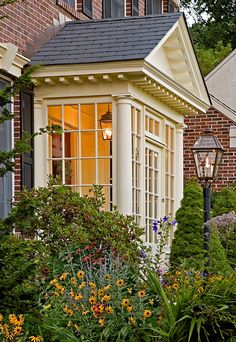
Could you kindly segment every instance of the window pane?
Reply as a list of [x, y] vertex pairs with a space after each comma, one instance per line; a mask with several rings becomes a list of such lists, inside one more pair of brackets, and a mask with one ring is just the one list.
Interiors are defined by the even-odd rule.
[[53, 135], [49, 135], [49, 157], [52, 158], [61, 158], [62, 156], [62, 134], [51, 134]]
[[95, 105], [93, 104], [83, 104], [85, 105], [81, 105], [80, 109], [81, 127], [82, 130], [93, 129], [95, 129]]
[[112, 168], [111, 161], [112, 163], [111, 159], [98, 159], [98, 183], [101, 184], [110, 184], [111, 166]]
[[93, 159], [86, 159], [82, 160], [81, 161], [81, 168], [82, 184], [90, 184], [92, 185], [96, 183], [96, 177], [95, 179], [96, 171], [96, 167], [95, 160]]
[[108, 140], [104, 140], [102, 136], [102, 131], [98, 131], [98, 156], [107, 156], [111, 155], [112, 142]]
[[69, 133], [65, 133], [65, 157], [67, 158], [74, 157], [78, 157], [78, 133], [76, 132], [73, 132]]
[[58, 176], [62, 178], [62, 161], [60, 160], [52, 160], [54, 161], [50, 161], [49, 164], [50, 172], [53, 176], [54, 177]]
[[62, 125], [62, 110], [61, 106], [48, 106], [48, 121], [49, 125], [55, 124], [60, 125]]
[[78, 105], [68, 105], [64, 106], [64, 129], [67, 130], [78, 130]]
[[93, 132], [82, 132], [81, 135], [81, 156], [84, 157], [95, 157], [95, 133]]
[[75, 184], [79, 184], [78, 173], [78, 160], [65, 160], [65, 183], [67, 184], [71, 184], [71, 185]]

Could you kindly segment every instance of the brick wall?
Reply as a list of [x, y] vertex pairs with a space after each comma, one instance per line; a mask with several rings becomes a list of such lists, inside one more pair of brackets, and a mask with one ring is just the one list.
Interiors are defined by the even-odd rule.
[[[19, 0], [19, 1], [11, 5], [8, 5], [2, 8], [0, 14], [7, 16], [2, 20], [0, 20], [0, 32], [1, 30], [0, 42], [14, 43], [19, 48], [18, 52], [29, 58], [47, 41], [61, 28], [66, 18], [73, 20], [88, 20], [89, 18], [83, 14], [82, 0], [77, 0], [77, 8], [75, 9], [71, 8], [64, 0], [26, 0], [23, 2]], [[16, 140], [20, 138], [21, 131], [20, 122], [20, 100], [18, 96], [14, 100], [14, 110], [15, 114], [14, 127], [14, 139]], [[93, 19], [102, 19], [102, 0], [93, 0]], [[20, 165], [20, 158], [16, 159], [15, 180], [15, 192], [19, 191], [21, 186]], [[126, 15], [130, 16], [132, 12], [132, 0], [126, 0]], [[145, 15], [145, 0], [139, 0], [139, 15]], [[168, 0], [163, 0], [164, 13], [168, 11]]]
[[217, 136], [225, 151], [222, 162], [219, 172], [219, 176], [217, 181], [213, 185], [214, 189], [218, 189], [223, 186], [227, 185], [236, 181], [236, 148], [229, 148], [229, 127], [236, 123], [229, 119], [212, 107], [207, 114], [185, 117], [185, 124], [189, 127], [185, 129], [184, 138], [184, 174], [185, 180], [193, 176], [196, 176], [196, 174], [193, 157], [192, 156], [191, 148], [196, 141], [198, 137], [202, 134], [203, 130], [209, 127], [213, 130], [213, 134]]

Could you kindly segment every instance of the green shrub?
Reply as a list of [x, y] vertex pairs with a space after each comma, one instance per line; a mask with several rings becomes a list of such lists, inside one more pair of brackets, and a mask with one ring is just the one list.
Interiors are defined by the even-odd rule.
[[236, 336], [236, 274], [235, 272], [225, 277], [213, 274], [209, 277], [206, 277], [199, 272], [182, 270], [172, 273], [166, 273], [161, 281], [155, 273], [148, 272], [147, 279], [147, 284], [150, 289], [159, 296], [160, 300], [161, 312], [156, 326], [152, 326], [147, 334], [149, 336], [155, 337], [157, 341], [168, 342], [173, 341], [210, 342], [233, 341], [232, 338]]
[[171, 248], [170, 261], [170, 265], [173, 267], [178, 267], [182, 263], [184, 259], [188, 259], [191, 264], [197, 267], [201, 264], [204, 257], [203, 248], [203, 195], [201, 186], [194, 180], [190, 180], [185, 187], [184, 192], [184, 196], [181, 202], [181, 206], [178, 210], [176, 214], [176, 220], [178, 224], [172, 244]]
[[101, 187], [95, 187], [91, 197], [82, 197], [76, 192], [71, 191], [69, 187], [59, 185], [55, 185], [51, 180], [47, 188], [43, 188], [28, 190], [23, 190], [18, 196], [18, 202], [14, 203], [12, 211], [9, 217], [3, 221], [3, 230], [11, 230], [21, 231], [24, 236], [37, 237], [43, 240], [49, 251], [49, 253], [57, 255], [58, 250], [75, 243], [90, 243], [95, 242], [105, 248], [110, 248], [115, 249], [120, 253], [125, 255], [128, 259], [139, 260], [139, 248], [142, 244], [141, 237], [145, 231], [135, 223], [133, 217], [127, 217], [115, 211], [107, 212], [102, 209], [104, 200]]
[[220, 191], [214, 193], [212, 204], [212, 211], [213, 217], [228, 213], [234, 211], [236, 212], [236, 192], [234, 187], [233, 186], [223, 187]]

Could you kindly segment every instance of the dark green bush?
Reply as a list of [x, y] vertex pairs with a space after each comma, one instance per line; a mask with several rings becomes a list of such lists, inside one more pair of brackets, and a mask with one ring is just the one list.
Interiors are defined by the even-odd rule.
[[[181, 206], [176, 214], [176, 219], [178, 223], [177, 231], [175, 233], [175, 237], [172, 244], [170, 259], [170, 264], [172, 268], [178, 268], [182, 263], [199, 270], [204, 270], [205, 259], [204, 244], [204, 238], [203, 225], [204, 221], [203, 204], [203, 194], [201, 186], [195, 180], [191, 180], [186, 186], [184, 190], [184, 196], [181, 202]], [[225, 251], [222, 245], [218, 234], [215, 230], [211, 230], [210, 243], [210, 253], [211, 265], [209, 271], [217, 272], [221, 273], [230, 272], [231, 268], [226, 258]]]
[[213, 217], [228, 213], [232, 211], [236, 211], [236, 192], [234, 187], [233, 186], [223, 187], [220, 191], [214, 193], [212, 204], [212, 211]]
[[203, 195], [201, 186], [196, 182], [194, 180], [190, 180], [186, 186], [184, 190], [184, 196], [181, 202], [181, 206], [178, 210], [176, 214], [176, 218], [178, 225], [172, 245], [171, 250], [170, 261], [171, 267], [178, 267], [184, 259], [187, 259], [195, 265], [198, 265], [199, 261], [201, 263], [204, 256], [203, 249]]

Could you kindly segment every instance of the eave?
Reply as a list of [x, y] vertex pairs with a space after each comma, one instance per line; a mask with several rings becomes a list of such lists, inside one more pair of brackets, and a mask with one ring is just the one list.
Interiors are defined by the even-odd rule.
[[23, 56], [17, 53], [18, 47], [13, 44], [9, 43], [1, 43], [0, 46], [0, 69], [1, 69], [7, 72], [7, 73], [16, 77], [18, 77], [21, 75], [21, 71], [22, 69], [30, 60]]
[[33, 78], [35, 85], [40, 87], [46, 85], [52, 86], [70, 84], [78, 84], [108, 82], [118, 81], [121, 82], [131, 82], [136, 86], [140, 88], [145, 92], [152, 95], [184, 115], [196, 114], [200, 112], [206, 112], [210, 105], [190, 92], [179, 84], [144, 60], [136, 60], [135, 61], [96, 63], [72, 65], [57, 65], [44, 67], [33, 74]]

